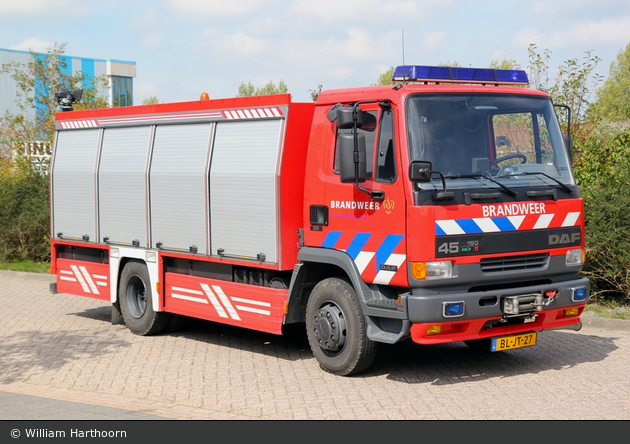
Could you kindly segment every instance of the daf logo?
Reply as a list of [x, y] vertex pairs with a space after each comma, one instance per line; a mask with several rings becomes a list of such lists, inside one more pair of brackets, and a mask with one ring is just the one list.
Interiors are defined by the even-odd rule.
[[571, 234], [553, 235], [549, 235], [549, 245], [575, 244], [580, 242], [580, 238], [581, 234], [579, 233], [573, 233]]

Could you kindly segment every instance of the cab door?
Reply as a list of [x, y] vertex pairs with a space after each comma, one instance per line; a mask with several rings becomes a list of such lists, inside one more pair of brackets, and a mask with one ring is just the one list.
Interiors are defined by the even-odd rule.
[[[399, 156], [396, 150], [397, 143], [395, 119], [397, 114], [393, 108], [381, 108], [376, 104], [360, 105], [363, 109], [363, 126], [357, 131], [365, 136], [366, 144], [366, 180], [359, 185], [366, 191], [381, 191], [383, 195], [381, 199], [375, 199], [352, 183], [342, 183], [340, 179], [338, 143], [331, 146], [331, 162], [325, 169], [325, 201], [328, 205], [328, 224], [323, 234], [322, 247], [345, 251], [353, 260], [365, 282], [384, 285], [407, 286], [405, 202], [399, 163]], [[336, 128], [336, 136], [351, 131]]]

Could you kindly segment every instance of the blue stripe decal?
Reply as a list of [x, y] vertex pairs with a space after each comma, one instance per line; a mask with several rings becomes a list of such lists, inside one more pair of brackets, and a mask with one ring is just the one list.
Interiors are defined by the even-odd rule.
[[325, 248], [334, 248], [335, 245], [341, 236], [342, 232], [338, 231], [330, 231], [327, 235], [323, 242], [321, 246]]
[[466, 234], [472, 234], [481, 233], [483, 232], [477, 224], [471, 219], [462, 219], [456, 221], [457, 223], [463, 230]]
[[353, 260], [357, 258], [358, 255], [361, 251], [371, 236], [371, 233], [357, 233], [351, 242], [346, 251], [352, 258]]
[[386, 262], [387, 260], [403, 238], [403, 235], [388, 235], [379, 247], [376, 253], [376, 262], [377, 274], [380, 269], [380, 265]]
[[436, 236], [441, 236], [446, 235], [446, 233], [436, 222], [435, 226], [436, 232]]
[[501, 231], [514, 231], [517, 229], [516, 228], [510, 221], [507, 217], [493, 217], [492, 220], [500, 230]]
[[[440, 221], [446, 223], [447, 223], [446, 228], [449, 232], [445, 231], [437, 222], [435, 224], [436, 236], [441, 236], [461, 234], [457, 229], [458, 227], [465, 234], [476, 234], [488, 232], [483, 229], [474, 219], [456, 219], [458, 220]], [[517, 229], [508, 217], [492, 217], [490, 218], [483, 218], [483, 220], [490, 221], [498, 228], [499, 232], [516, 231]]]

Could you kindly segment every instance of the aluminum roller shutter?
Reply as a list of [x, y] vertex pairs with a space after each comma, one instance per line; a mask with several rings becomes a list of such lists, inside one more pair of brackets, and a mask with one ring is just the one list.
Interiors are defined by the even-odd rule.
[[139, 246], [148, 247], [148, 232], [146, 174], [150, 142], [151, 126], [126, 128], [109, 128], [104, 130], [99, 171], [100, 236], [109, 238], [109, 242], [131, 244], [133, 240], [139, 240]]
[[190, 246], [196, 246], [200, 254], [208, 254], [208, 195], [207, 164], [212, 124], [159, 125], [155, 132], [150, 174], [151, 236], [153, 246], [160, 241], [164, 248], [188, 250]]
[[256, 258], [259, 253], [266, 255], [266, 262], [276, 263], [278, 259], [277, 242], [277, 216], [276, 175], [283, 119], [240, 122], [222, 122], [217, 124], [210, 169], [211, 242], [213, 255], [221, 248], [226, 254]]
[[97, 241], [95, 175], [96, 163], [98, 155], [99, 129], [94, 129], [62, 131], [57, 132], [57, 139], [51, 173], [52, 199], [52, 236], [56, 237], [59, 232], [63, 233], [63, 237], [80, 239], [86, 234], [91, 241]]

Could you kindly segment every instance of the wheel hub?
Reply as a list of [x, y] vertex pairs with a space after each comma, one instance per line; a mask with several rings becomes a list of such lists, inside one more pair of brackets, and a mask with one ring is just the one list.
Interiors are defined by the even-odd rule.
[[127, 297], [128, 305], [131, 315], [138, 320], [143, 315], [146, 310], [147, 304], [147, 300], [146, 289], [143, 282], [139, 277], [135, 277], [131, 279], [127, 288]]
[[321, 306], [314, 318], [315, 335], [322, 349], [334, 352], [340, 351], [344, 346], [346, 338], [346, 324], [344, 315], [339, 307], [331, 303]]

